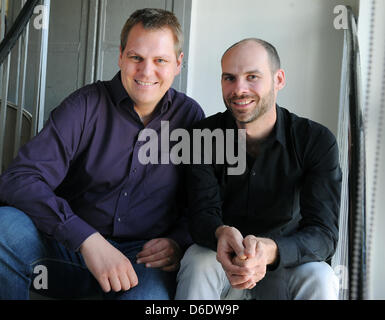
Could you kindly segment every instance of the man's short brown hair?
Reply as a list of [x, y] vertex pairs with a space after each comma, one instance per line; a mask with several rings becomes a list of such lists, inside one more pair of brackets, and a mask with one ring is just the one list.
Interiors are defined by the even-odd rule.
[[127, 39], [130, 31], [134, 26], [140, 23], [144, 29], [157, 30], [155, 29], [169, 28], [172, 32], [174, 36], [175, 50], [177, 59], [182, 52], [183, 42], [183, 35], [179, 21], [176, 17], [172, 12], [161, 9], [145, 8], [136, 11], [129, 17], [124, 26], [121, 33], [121, 51], [124, 51], [127, 43]]

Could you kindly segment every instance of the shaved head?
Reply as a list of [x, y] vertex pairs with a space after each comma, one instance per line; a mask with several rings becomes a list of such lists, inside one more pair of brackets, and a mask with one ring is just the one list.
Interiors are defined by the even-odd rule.
[[254, 42], [259, 45], [263, 47], [266, 51], [268, 55], [271, 71], [273, 73], [280, 69], [281, 65], [280, 58], [276, 49], [273, 45], [261, 39], [255, 38], [246, 38], [234, 44], [228, 48], [225, 52], [222, 57], [222, 62], [224, 56], [235, 47], [241, 44], [248, 42]]

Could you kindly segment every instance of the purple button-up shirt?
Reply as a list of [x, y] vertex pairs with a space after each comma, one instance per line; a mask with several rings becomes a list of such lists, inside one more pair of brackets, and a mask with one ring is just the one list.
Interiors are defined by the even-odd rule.
[[[139, 161], [138, 152], [143, 143], [137, 139], [144, 126], [134, 108], [133, 103], [121, 83], [120, 72], [111, 81], [103, 82], [99, 81], [76, 91], [63, 101], [52, 113], [43, 130], [26, 145], [22, 147], [16, 159], [0, 178], [0, 201], [23, 211], [30, 216], [37, 227], [46, 234], [53, 237], [71, 250], [77, 250], [83, 241], [93, 233], [98, 232], [107, 237], [123, 238], [129, 240], [144, 240], [159, 237], [168, 237], [178, 242], [183, 248], [191, 241], [182, 215], [183, 209], [183, 193], [185, 188], [181, 187], [183, 173], [181, 167], [171, 164], [150, 164], [144, 165]], [[154, 111], [154, 116], [146, 128], [154, 129], [160, 138], [161, 121], [169, 121], [171, 131], [177, 128], [188, 128], [204, 117], [204, 113], [196, 101], [170, 88]], [[159, 159], [161, 155], [159, 147]]]

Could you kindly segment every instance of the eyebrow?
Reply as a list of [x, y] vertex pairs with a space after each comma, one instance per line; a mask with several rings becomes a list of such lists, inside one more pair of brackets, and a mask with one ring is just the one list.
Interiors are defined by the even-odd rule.
[[259, 71], [261, 70], [256, 69], [254, 70], [252, 70], [245, 73], [248, 74], [258, 74], [263, 75], [263, 72]]
[[222, 78], [226, 76], [233, 76], [233, 74], [227, 73], [222, 73]]
[[141, 56], [141, 55], [133, 50], [128, 50], [126, 54], [129, 55], [136, 55]]
[[[251, 70], [244, 73], [247, 74], [256, 74], [263, 75], [263, 72], [259, 71], [261, 70], [256, 69], [255, 70]], [[222, 72], [222, 77], [229, 76], [234, 76], [234, 74], [229, 73], [225, 72], [223, 74]]]
[[[127, 55], [134, 55], [142, 57], [142, 55], [133, 50], [128, 50], [127, 53]], [[152, 58], [156, 59], [162, 58], [165, 59], [170, 59], [170, 56], [166, 54], [162, 55], [159, 55], [155, 57]]]

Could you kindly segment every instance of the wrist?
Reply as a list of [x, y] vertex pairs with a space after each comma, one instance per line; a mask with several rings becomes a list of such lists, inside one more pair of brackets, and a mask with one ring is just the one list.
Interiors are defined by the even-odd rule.
[[79, 248], [80, 253], [83, 254], [84, 250], [87, 250], [88, 247], [92, 246], [92, 243], [96, 242], [101, 237], [102, 237], [100, 233], [96, 232], [92, 234], [83, 241]]
[[266, 239], [266, 244], [268, 248], [268, 254], [267, 261], [267, 265], [273, 265], [277, 262], [278, 258], [278, 247], [274, 240], [270, 239]]

